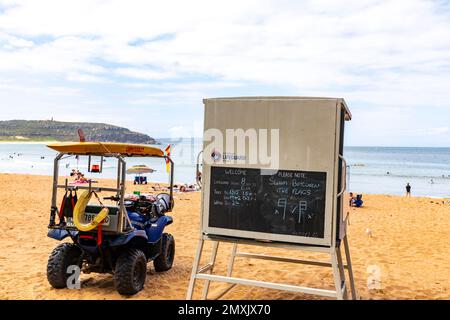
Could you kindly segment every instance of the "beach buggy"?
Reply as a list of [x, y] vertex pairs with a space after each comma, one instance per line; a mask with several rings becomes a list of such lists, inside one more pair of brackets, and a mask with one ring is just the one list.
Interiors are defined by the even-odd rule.
[[[173, 236], [164, 232], [165, 227], [172, 223], [172, 218], [166, 215], [174, 207], [173, 194], [173, 182], [174, 166], [172, 160], [161, 150], [150, 146], [114, 143], [87, 142], [59, 143], [47, 146], [59, 152], [54, 161], [54, 173], [52, 199], [48, 236], [59, 241], [69, 237], [73, 242], [65, 242], [56, 247], [48, 258], [47, 277], [50, 284], [55, 288], [65, 288], [70, 286], [70, 277], [75, 269], [85, 273], [95, 272], [100, 273], [113, 273], [114, 284], [119, 294], [132, 295], [143, 289], [147, 271], [147, 262], [152, 261], [157, 272], [170, 270], [174, 261], [175, 245]], [[170, 165], [170, 186], [167, 193], [153, 194], [141, 194], [137, 192], [129, 195], [125, 194], [126, 176], [126, 161], [127, 157], [156, 157]], [[102, 187], [89, 180], [82, 184], [74, 184], [59, 178], [59, 164], [61, 160], [71, 156], [88, 157], [88, 171], [102, 173], [104, 160], [117, 162], [117, 181], [111, 186]], [[59, 207], [58, 191], [63, 191], [64, 195]], [[92, 159], [100, 159], [99, 164], [91, 165]], [[89, 204], [90, 199], [95, 203]], [[108, 200], [108, 205], [104, 204]]]

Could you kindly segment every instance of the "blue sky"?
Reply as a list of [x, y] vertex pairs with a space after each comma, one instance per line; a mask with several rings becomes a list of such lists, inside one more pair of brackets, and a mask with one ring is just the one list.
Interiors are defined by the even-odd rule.
[[203, 115], [202, 98], [219, 96], [270, 95], [324, 96], [344, 97], [354, 116], [348, 126], [346, 145], [428, 146], [450, 146], [450, 3], [446, 1], [399, 0], [391, 1], [370, 0], [352, 1], [254, 1], [94, 1], [26, 1], [0, 0], [0, 120], [15, 119], [48, 119], [53, 117], [57, 120], [105, 122], [120, 125], [158, 137], [201, 134]]

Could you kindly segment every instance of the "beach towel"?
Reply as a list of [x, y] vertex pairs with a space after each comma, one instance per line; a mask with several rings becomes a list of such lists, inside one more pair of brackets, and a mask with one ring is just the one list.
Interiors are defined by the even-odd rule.
[[69, 185], [75, 186], [80, 185], [85, 185], [90, 183], [88, 182], [94, 183], [98, 183], [98, 181], [92, 180], [76, 180], [74, 181], [69, 183]]

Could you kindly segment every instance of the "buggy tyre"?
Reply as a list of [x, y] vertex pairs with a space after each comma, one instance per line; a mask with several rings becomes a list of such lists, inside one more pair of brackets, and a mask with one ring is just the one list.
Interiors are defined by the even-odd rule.
[[162, 272], [167, 271], [172, 268], [173, 263], [175, 254], [175, 242], [174, 238], [171, 234], [165, 233], [162, 236], [161, 252], [159, 256], [154, 260], [154, 267], [157, 272]]
[[56, 247], [52, 252], [49, 257], [47, 267], [47, 279], [51, 286], [57, 289], [66, 288], [67, 286], [67, 280], [69, 276], [67, 272], [67, 268], [71, 265], [76, 265], [81, 267], [81, 259], [82, 253], [81, 249], [72, 243], [63, 243]]
[[134, 295], [143, 289], [145, 283], [147, 268], [147, 259], [144, 253], [138, 249], [129, 249], [120, 255], [116, 263], [114, 277], [114, 283], [117, 291], [123, 295]]

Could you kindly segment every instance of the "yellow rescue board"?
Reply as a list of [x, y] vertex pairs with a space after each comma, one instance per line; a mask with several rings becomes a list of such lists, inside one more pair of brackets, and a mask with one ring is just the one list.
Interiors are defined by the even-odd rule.
[[129, 156], [164, 156], [164, 153], [161, 149], [149, 146], [136, 144], [115, 143], [107, 142], [66, 142], [60, 143], [49, 144], [48, 147], [62, 153], [82, 155], [98, 155], [119, 154]]

